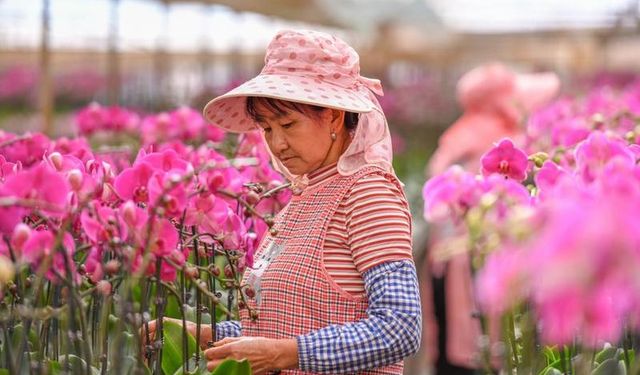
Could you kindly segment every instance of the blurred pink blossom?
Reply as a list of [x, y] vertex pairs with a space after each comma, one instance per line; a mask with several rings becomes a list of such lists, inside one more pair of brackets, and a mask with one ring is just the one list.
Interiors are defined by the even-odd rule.
[[460, 166], [452, 166], [447, 171], [428, 180], [425, 185], [422, 192], [424, 203], [424, 213], [426, 220], [440, 221], [448, 217], [456, 217], [460, 215], [470, 208], [476, 205], [482, 193], [479, 187], [478, 181], [471, 173], [464, 171]]
[[626, 162], [633, 164], [635, 163], [635, 157], [622, 140], [611, 138], [601, 132], [597, 131], [590, 134], [588, 138], [577, 146], [575, 151], [576, 165], [576, 170], [587, 183], [596, 179], [606, 163], [613, 158], [621, 158]]

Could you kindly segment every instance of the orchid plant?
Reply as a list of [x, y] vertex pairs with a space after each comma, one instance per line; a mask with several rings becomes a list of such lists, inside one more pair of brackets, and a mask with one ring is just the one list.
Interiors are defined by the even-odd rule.
[[[0, 373], [21, 374], [62, 373], [192, 373], [206, 373], [201, 348], [200, 327], [208, 323], [215, 335], [215, 321], [237, 318], [237, 309], [252, 291], [240, 286], [240, 274], [253, 263], [253, 254], [263, 235], [273, 225], [273, 217], [291, 196], [281, 176], [270, 167], [269, 156], [258, 135], [250, 134], [238, 139], [234, 148], [223, 133], [211, 129], [195, 111], [184, 107], [168, 113], [143, 116], [122, 107], [106, 108], [93, 104], [77, 113], [78, 130], [87, 136], [99, 131], [137, 135], [141, 148], [132, 161], [120, 153], [94, 152], [85, 138], [51, 140], [40, 133], [17, 135], [0, 131]], [[248, 365], [228, 363], [219, 372], [238, 365], [240, 373], [248, 373]], [[187, 334], [187, 323], [197, 325], [195, 338]], [[156, 319], [156, 335], [150, 335], [146, 325]], [[182, 320], [182, 326], [162, 320], [166, 317]]]
[[[640, 343], [640, 230], [636, 216], [640, 209], [640, 82], [636, 82], [619, 91], [603, 85], [581, 96], [562, 98], [528, 118], [525, 135], [518, 145], [510, 139], [501, 140], [482, 157], [479, 176], [456, 166], [426, 182], [423, 191], [426, 220], [433, 222], [450, 221], [458, 228], [459, 237], [445, 239], [439, 248], [461, 247], [471, 255], [471, 265], [475, 282], [475, 297], [485, 336], [479, 341], [484, 367], [488, 372], [500, 367], [509, 373], [564, 374], [640, 374], [640, 362], [634, 359]], [[502, 327], [502, 335], [490, 335], [491, 322]]]

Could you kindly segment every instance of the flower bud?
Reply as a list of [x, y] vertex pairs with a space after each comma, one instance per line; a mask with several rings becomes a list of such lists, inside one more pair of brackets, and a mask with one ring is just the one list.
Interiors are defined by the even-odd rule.
[[246, 196], [246, 201], [248, 204], [253, 206], [254, 205], [260, 200], [260, 196], [254, 191], [249, 191]]
[[129, 200], [129, 201], [125, 202], [122, 207], [123, 216], [126, 223], [131, 226], [135, 226], [137, 216], [136, 213], [136, 206], [134, 202]]
[[115, 174], [111, 165], [111, 164], [108, 163], [103, 161], [102, 163], [102, 167], [104, 171], [104, 176], [108, 181], [112, 180], [115, 175]]
[[97, 166], [98, 165], [95, 159], [90, 159], [92, 160], [88, 160], [85, 164], [85, 170], [89, 173], [95, 173]]
[[83, 175], [81, 171], [77, 169], [73, 169], [67, 173], [67, 178], [73, 190], [78, 191], [81, 189], [83, 181]]
[[15, 268], [13, 264], [9, 258], [0, 255], [0, 285], [4, 285], [13, 280], [15, 273]]
[[119, 261], [115, 259], [111, 259], [113, 260], [110, 260], [106, 263], [104, 268], [106, 273], [109, 275], [113, 275], [117, 273], [119, 271], [120, 267], [121, 266]]
[[31, 229], [28, 225], [23, 223], [19, 223], [14, 228], [11, 240], [11, 245], [16, 249], [21, 249], [24, 244], [29, 238], [31, 233]]
[[628, 131], [625, 135], [624, 137], [627, 142], [634, 143], [636, 139], [636, 133], [632, 131]]
[[248, 298], [252, 299], [254, 298], [256, 294], [254, 289], [250, 287], [246, 287], [245, 290], [245, 294]]
[[62, 169], [63, 165], [63, 156], [58, 152], [52, 152], [48, 157], [49, 160], [56, 170], [60, 171]]
[[545, 161], [549, 159], [549, 155], [543, 152], [537, 152], [529, 156], [529, 160], [530, 160], [534, 163], [536, 167], [541, 168]]
[[110, 201], [110, 199], [113, 194], [110, 187], [108, 187], [110, 186], [105, 184], [102, 191], [101, 198], [102, 201]]
[[591, 120], [593, 124], [595, 129], [597, 129], [602, 125], [603, 125], [605, 121], [605, 117], [600, 113], [596, 113], [592, 115]]
[[96, 286], [96, 290], [103, 295], [106, 296], [110, 294], [112, 290], [112, 286], [110, 282], [105, 280], [102, 280], [98, 282]]
[[274, 223], [274, 219], [273, 216], [269, 215], [267, 215], [264, 217], [264, 221], [267, 226], [271, 228], [272, 227]]
[[224, 269], [224, 273], [227, 278], [232, 278], [233, 276], [233, 270], [231, 266], [230, 265], [226, 265]]
[[198, 278], [199, 276], [199, 272], [197, 268], [193, 266], [186, 266], [185, 269], [185, 276], [187, 276], [187, 278], [194, 280]]
[[260, 184], [256, 184], [252, 186], [252, 188], [255, 192], [259, 194], [263, 192], [264, 191], [264, 187]]
[[219, 277], [221, 273], [220, 269], [217, 265], [213, 264], [212, 264], [210, 265], [209, 266], [209, 270], [214, 277]]

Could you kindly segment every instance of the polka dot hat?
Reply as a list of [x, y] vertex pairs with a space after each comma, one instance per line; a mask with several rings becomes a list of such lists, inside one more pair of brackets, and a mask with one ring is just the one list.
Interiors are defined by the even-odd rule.
[[379, 81], [360, 76], [359, 57], [355, 50], [343, 41], [333, 36], [321, 32], [304, 30], [296, 31], [288, 30], [279, 32], [270, 43], [267, 48], [264, 67], [259, 75], [230, 91], [210, 101], [204, 108], [204, 116], [210, 122], [230, 132], [246, 132], [256, 129], [256, 123], [246, 114], [246, 96], [267, 97], [360, 113], [370, 112], [378, 106], [371, 92], [382, 95], [382, 89]]

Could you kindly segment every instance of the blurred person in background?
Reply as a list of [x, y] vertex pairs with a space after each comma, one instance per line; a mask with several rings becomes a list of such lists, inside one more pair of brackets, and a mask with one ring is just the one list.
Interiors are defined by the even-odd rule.
[[[441, 135], [437, 148], [428, 165], [427, 172], [429, 177], [442, 173], [449, 167], [456, 164], [471, 172], [479, 172], [481, 156], [492, 147], [493, 143], [507, 136], [517, 142], [522, 137], [527, 116], [554, 98], [558, 92], [560, 84], [558, 77], [553, 73], [517, 74], [501, 63], [489, 63], [473, 69], [462, 76], [457, 85], [457, 99], [463, 110], [463, 115]], [[444, 375], [473, 374], [475, 369], [480, 368], [479, 338], [481, 334], [480, 321], [472, 314], [476, 311], [469, 257], [464, 251], [454, 255], [437, 254], [437, 247], [443, 240], [459, 234], [453, 223], [437, 224], [430, 223], [427, 255], [420, 269], [424, 320], [423, 343], [428, 360], [438, 374]]]

